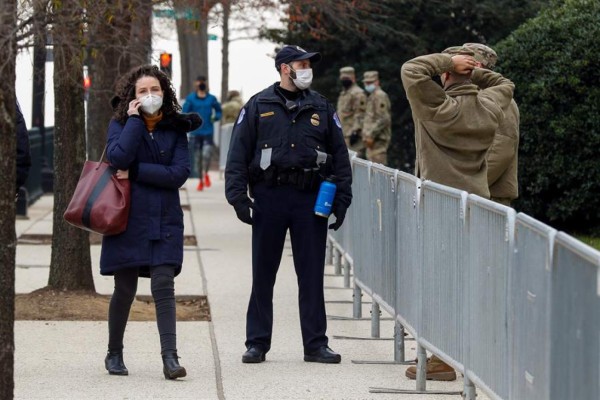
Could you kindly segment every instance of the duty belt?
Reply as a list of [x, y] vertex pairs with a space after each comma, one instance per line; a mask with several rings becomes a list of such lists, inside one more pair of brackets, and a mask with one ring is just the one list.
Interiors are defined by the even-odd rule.
[[294, 186], [301, 190], [308, 191], [312, 191], [317, 190], [323, 179], [321, 175], [321, 168], [298, 168], [294, 167], [286, 169], [279, 169], [272, 166], [261, 172], [258, 177], [257, 182], [264, 181], [269, 186], [274, 186], [289, 185]]

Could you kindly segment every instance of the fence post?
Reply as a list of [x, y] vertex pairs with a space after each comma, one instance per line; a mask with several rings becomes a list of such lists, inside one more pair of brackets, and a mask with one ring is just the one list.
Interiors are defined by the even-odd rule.
[[421, 392], [426, 390], [426, 370], [427, 358], [426, 351], [424, 347], [418, 344], [417, 349], [417, 363], [416, 370], [417, 368], [416, 385], [416, 390]]
[[334, 267], [334, 271], [335, 275], [340, 275], [342, 274], [341, 267], [341, 253], [337, 247], [334, 247], [333, 251], [334, 257], [333, 256]]
[[378, 303], [373, 299], [372, 303], [371, 318], [371, 336], [374, 338], [379, 338], [380, 336], [380, 307]]
[[346, 288], [350, 288], [350, 262], [344, 256], [343, 259], [344, 279], [344, 287]]
[[404, 327], [396, 319], [394, 329], [394, 361], [399, 362], [405, 362], [405, 352], [404, 331]]
[[476, 390], [474, 385], [472, 381], [469, 379], [467, 374], [465, 373], [464, 377], [464, 381], [463, 385], [464, 385], [463, 393], [462, 395], [465, 400], [476, 400]]
[[328, 265], [332, 265], [333, 263], [333, 244], [332, 240], [328, 237], [326, 248], [326, 260], [325, 264]]
[[362, 292], [360, 288], [355, 283], [355, 286], [353, 292], [353, 318], [358, 319], [362, 318]]

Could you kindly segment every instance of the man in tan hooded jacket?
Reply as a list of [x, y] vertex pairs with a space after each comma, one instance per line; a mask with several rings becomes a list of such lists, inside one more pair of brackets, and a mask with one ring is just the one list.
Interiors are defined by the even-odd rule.
[[[496, 130], [504, 118], [505, 110], [509, 107], [513, 97], [514, 85], [511, 81], [492, 71], [476, 68], [477, 64], [472, 51], [462, 47], [452, 47], [439, 54], [434, 54], [418, 57], [407, 62], [402, 66], [401, 77], [412, 111], [415, 128], [416, 156], [416, 175], [422, 179], [430, 180], [489, 198], [488, 174], [486, 155], [493, 142]], [[434, 355], [428, 361], [426, 367], [426, 378], [432, 380], [456, 380], [456, 374], [452, 367]], [[416, 379], [416, 367], [409, 367], [404, 374], [411, 379]], [[443, 88], [433, 81], [435, 75], [440, 75]]]
[[[512, 101], [514, 86], [511, 81], [492, 71], [478, 68], [472, 50], [451, 48], [446, 52], [452, 54], [434, 54], [418, 57], [407, 62], [402, 66], [401, 77], [412, 111], [415, 128], [416, 156], [416, 175], [422, 179], [430, 180], [470, 192], [486, 198], [491, 197], [488, 185], [486, 155], [493, 142], [496, 130], [504, 118], [505, 111]], [[439, 74], [444, 88], [440, 87], [432, 78]]]

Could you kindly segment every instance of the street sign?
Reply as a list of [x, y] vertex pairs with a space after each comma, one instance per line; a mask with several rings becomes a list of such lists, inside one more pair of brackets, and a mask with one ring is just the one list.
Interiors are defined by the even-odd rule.
[[199, 20], [199, 16], [197, 12], [190, 8], [188, 9], [179, 10], [169, 9], [154, 9], [153, 12], [154, 17], [159, 18], [181, 19], [192, 20]]

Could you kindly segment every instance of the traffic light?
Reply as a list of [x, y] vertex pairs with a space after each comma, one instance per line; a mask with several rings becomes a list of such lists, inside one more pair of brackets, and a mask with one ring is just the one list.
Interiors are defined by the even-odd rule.
[[160, 70], [163, 72], [170, 78], [172, 77], [172, 55], [173, 54], [164, 52], [160, 54]]

